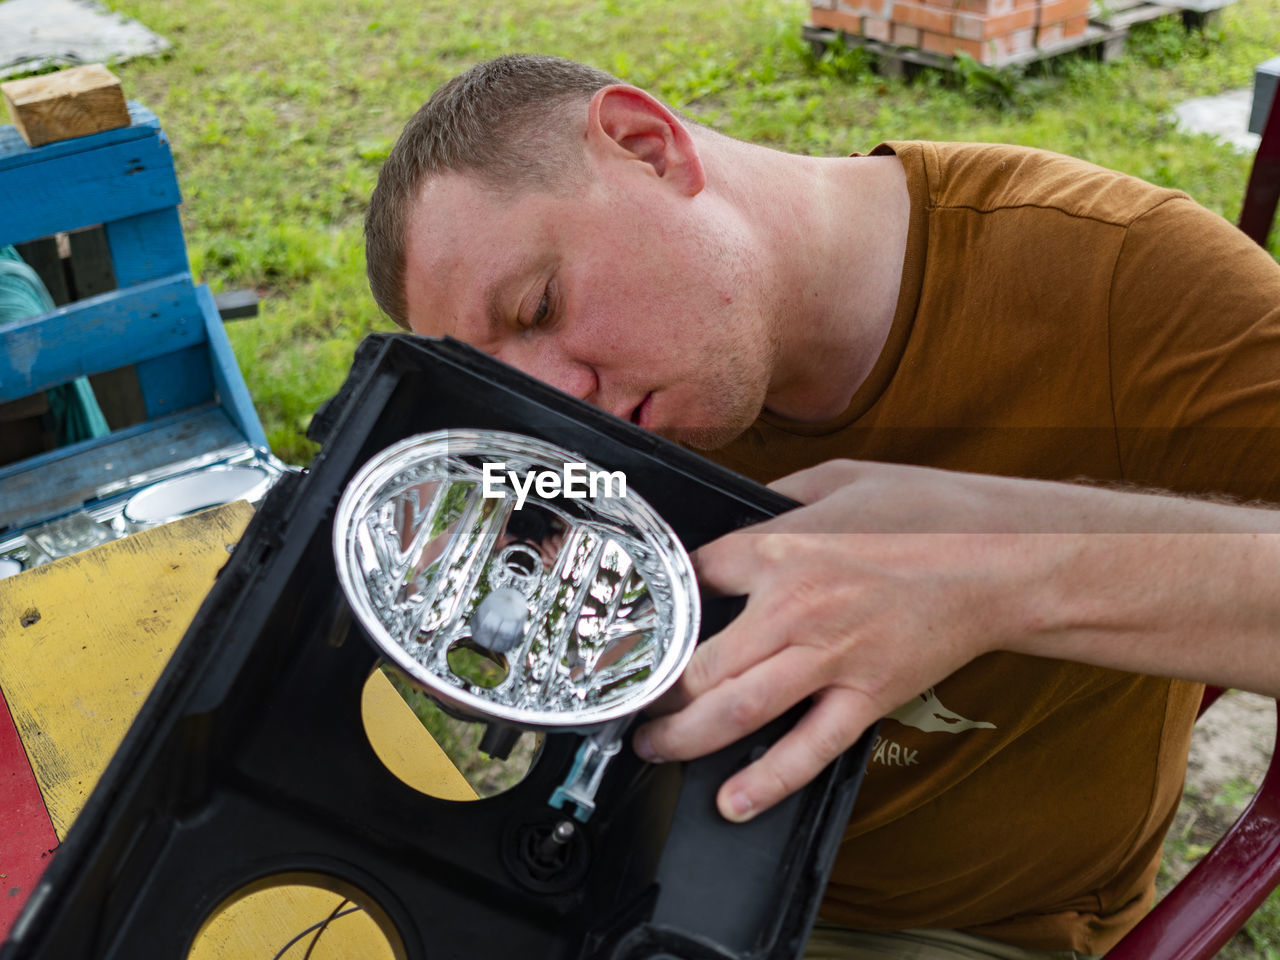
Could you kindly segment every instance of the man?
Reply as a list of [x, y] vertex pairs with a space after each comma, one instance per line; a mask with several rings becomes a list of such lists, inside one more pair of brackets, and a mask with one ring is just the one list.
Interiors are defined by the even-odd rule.
[[[720, 136], [604, 73], [554, 58], [513, 57], [482, 64], [440, 88], [409, 124], [382, 171], [366, 224], [373, 294], [391, 317], [417, 334], [455, 336], [618, 416], [688, 444], [808, 504], [782, 518], [711, 544], [696, 558], [703, 586], [749, 596], [743, 616], [700, 648], [663, 716], [637, 731], [635, 749], [652, 760], [691, 758], [729, 743], [809, 696], [814, 704], [795, 731], [719, 791], [723, 815], [745, 820], [805, 783], [878, 717], [888, 715], [826, 896], [813, 956], [1077, 956], [1103, 953], [1148, 909], [1163, 834], [1176, 807], [1199, 685], [1167, 676], [1238, 683], [1275, 680], [1265, 612], [1219, 634], [1189, 591], [1104, 608], [1096, 593], [1152, 550], [1080, 534], [1162, 529], [1171, 503], [1182, 531], [1255, 529], [1228, 508], [1064, 486], [833, 461], [848, 457], [1033, 478], [1119, 481], [1188, 492], [1280, 499], [1280, 269], [1261, 250], [1183, 195], [1055, 155], [1002, 146], [889, 143], [862, 157], [824, 159], [787, 155]], [[1155, 609], [1195, 635], [1185, 643], [1134, 622]], [[1227, 539], [1216, 539], [1217, 575], [1251, 572]], [[1186, 580], [1185, 541], [1164, 541], [1156, 558]]]

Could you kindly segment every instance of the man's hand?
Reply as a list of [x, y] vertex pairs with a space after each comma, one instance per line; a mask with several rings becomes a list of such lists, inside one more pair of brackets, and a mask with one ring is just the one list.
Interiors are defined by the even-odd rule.
[[694, 562], [703, 588], [726, 595], [747, 595], [745, 610], [724, 630], [699, 646], [678, 685], [657, 704], [658, 718], [637, 729], [634, 748], [647, 759], [691, 759], [727, 746], [807, 698], [813, 703], [800, 722], [757, 761], [730, 778], [718, 793], [717, 806], [728, 820], [747, 820], [806, 784], [874, 722], [984, 652], [1006, 650], [1280, 695], [1280, 665], [1274, 637], [1280, 602], [1273, 585], [1280, 565], [1280, 510], [892, 465], [836, 461], [783, 478], [772, 486], [803, 505], [772, 520], [722, 537], [696, 552]]
[[[810, 696], [814, 702], [800, 722], [761, 758], [723, 784], [716, 801], [722, 814], [733, 821], [747, 820], [806, 784], [878, 719], [995, 645], [1008, 628], [995, 617], [1003, 612], [983, 600], [987, 584], [994, 580], [1004, 589], [1028, 573], [1017, 538], [997, 535], [960, 535], [938, 531], [993, 529], [1006, 523], [996, 485], [1008, 482], [915, 468], [835, 462], [779, 480], [773, 487], [805, 505], [765, 523], [727, 535], [695, 552], [694, 561], [702, 588], [726, 595], [747, 595], [745, 610], [723, 631], [700, 645], [677, 687], [658, 706], [667, 714], [637, 730], [636, 751], [649, 759], [692, 759], [731, 744]], [[927, 531], [933, 535], [905, 535], [884, 531]]]

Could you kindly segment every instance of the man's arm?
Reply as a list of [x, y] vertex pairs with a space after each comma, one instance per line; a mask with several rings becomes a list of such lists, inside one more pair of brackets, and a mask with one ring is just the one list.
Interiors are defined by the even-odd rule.
[[805, 505], [766, 523], [725, 536], [696, 552], [695, 563], [704, 588], [749, 598], [744, 611], [726, 629], [700, 646], [678, 686], [662, 703], [666, 714], [637, 731], [636, 751], [654, 759], [689, 759], [724, 747], [810, 696], [814, 704], [798, 725], [759, 760], [722, 785], [719, 810], [731, 820], [747, 819], [804, 785], [876, 720], [985, 652], [1003, 650], [1280, 694], [1280, 510], [1055, 483], [989, 477], [910, 467], [840, 461], [795, 474], [773, 485]]

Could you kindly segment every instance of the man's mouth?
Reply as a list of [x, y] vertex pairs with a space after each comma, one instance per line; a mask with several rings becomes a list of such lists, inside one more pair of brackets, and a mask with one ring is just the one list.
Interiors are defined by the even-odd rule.
[[642, 428], [647, 429], [652, 402], [653, 393], [649, 393], [644, 398], [632, 411], [630, 419], [632, 423]]

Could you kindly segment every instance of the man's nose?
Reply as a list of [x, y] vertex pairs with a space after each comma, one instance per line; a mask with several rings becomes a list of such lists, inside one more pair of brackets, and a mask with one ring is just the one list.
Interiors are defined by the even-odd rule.
[[527, 350], [517, 352], [508, 361], [524, 372], [562, 391], [587, 402], [594, 402], [599, 388], [597, 375], [592, 366], [545, 342]]

